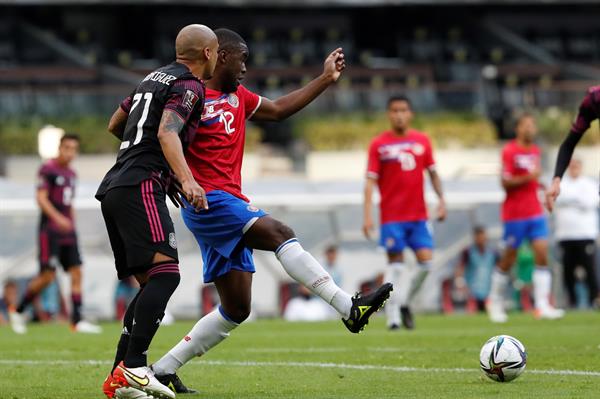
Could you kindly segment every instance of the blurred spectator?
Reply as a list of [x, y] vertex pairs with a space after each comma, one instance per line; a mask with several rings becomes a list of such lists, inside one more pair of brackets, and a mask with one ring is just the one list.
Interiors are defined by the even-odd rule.
[[68, 320], [68, 314], [64, 300], [61, 294], [60, 287], [57, 280], [55, 280], [43, 289], [39, 295], [33, 302], [33, 321], [42, 322], [46, 322], [51, 321], [57, 318], [60, 320]]
[[114, 301], [115, 303], [115, 316], [117, 320], [122, 320], [126, 310], [129, 304], [133, 299], [137, 293], [139, 285], [133, 276], [118, 281], [115, 291]]
[[467, 310], [485, 312], [485, 302], [490, 292], [491, 278], [492, 272], [497, 264], [499, 259], [499, 253], [489, 246], [486, 232], [484, 226], [476, 226], [473, 230], [473, 244], [464, 250], [455, 271], [455, 286], [460, 290], [464, 292], [468, 298], [467, 303]]
[[8, 321], [8, 310], [10, 306], [15, 306], [18, 296], [18, 287], [16, 282], [12, 280], [7, 280], [4, 284], [2, 293], [2, 297], [0, 299], [0, 325], [6, 324]]
[[342, 284], [342, 274], [337, 265], [338, 253], [338, 247], [332, 244], [326, 247], [325, 252], [325, 259], [323, 263], [322, 263], [325, 269], [331, 276], [336, 284], [336, 285], [341, 286]]
[[[598, 298], [598, 291], [595, 268], [596, 240], [599, 234], [598, 203], [597, 185], [592, 179], [582, 176], [582, 162], [578, 159], [573, 159], [570, 163], [567, 176], [561, 181], [561, 194], [556, 201], [555, 218], [555, 235], [559, 243], [564, 271], [564, 283], [568, 294], [569, 306], [574, 307], [581, 302], [586, 308]], [[576, 283], [578, 279], [586, 283], [588, 297], [584, 299], [577, 297]]]

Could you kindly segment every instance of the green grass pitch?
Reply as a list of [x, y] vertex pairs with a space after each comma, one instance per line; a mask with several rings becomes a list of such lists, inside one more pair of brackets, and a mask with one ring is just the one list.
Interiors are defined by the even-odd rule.
[[[506, 325], [491, 325], [484, 316], [458, 316], [423, 315], [417, 317], [417, 330], [410, 331], [387, 332], [382, 317], [376, 317], [360, 336], [348, 333], [340, 322], [312, 323], [288, 323], [270, 320], [246, 323], [232, 333], [231, 337], [202, 358], [195, 359], [179, 371], [184, 383], [201, 391], [199, 395], [179, 395], [183, 398], [511, 398], [600, 398], [600, 313], [570, 313], [561, 321], [535, 321], [528, 315], [513, 315]], [[101, 385], [110, 366], [120, 327], [113, 323], [104, 325], [105, 332], [98, 336], [72, 334], [65, 325], [31, 326], [27, 336], [15, 336], [7, 326], [0, 328], [0, 399], [102, 398]], [[523, 375], [512, 383], [496, 383], [483, 376], [478, 367], [479, 349], [487, 339], [496, 334], [510, 334], [521, 340], [528, 350], [528, 365]], [[174, 325], [160, 328], [149, 354], [150, 361], [156, 360], [190, 329], [192, 322], [179, 322]]]

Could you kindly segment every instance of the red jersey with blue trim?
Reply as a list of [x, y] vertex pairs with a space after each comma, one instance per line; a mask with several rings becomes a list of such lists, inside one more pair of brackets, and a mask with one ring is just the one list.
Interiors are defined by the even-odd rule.
[[[543, 215], [543, 210], [542, 205], [538, 197], [539, 181], [536, 179], [530, 181], [523, 185], [506, 190], [506, 196], [502, 206], [502, 221], [510, 221], [527, 219]], [[502, 153], [502, 176], [508, 178], [526, 175], [541, 167], [541, 152], [538, 146], [533, 144], [528, 147], [524, 147], [519, 145], [516, 140], [512, 140], [504, 146]]]
[[216, 190], [222, 190], [246, 201], [249, 200], [241, 193], [241, 171], [245, 139], [246, 120], [250, 118], [260, 106], [261, 97], [250, 91], [240, 84], [234, 93], [224, 93], [206, 87], [206, 99], [199, 126], [186, 154], [186, 159], [195, 179], [204, 189], [207, 193]]
[[424, 171], [434, 167], [435, 163], [431, 143], [428, 137], [424, 133], [414, 130], [409, 130], [405, 135], [401, 136], [391, 131], [385, 131], [372, 140], [369, 149], [368, 160], [367, 177], [377, 179], [381, 200], [380, 208], [381, 212], [381, 223], [419, 221], [427, 219], [427, 209], [424, 196]]

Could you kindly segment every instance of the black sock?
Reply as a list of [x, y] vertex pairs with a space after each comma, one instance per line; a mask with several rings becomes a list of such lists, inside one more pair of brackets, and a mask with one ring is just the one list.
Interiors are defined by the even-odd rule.
[[81, 319], [81, 311], [82, 301], [81, 294], [73, 294], [71, 295], [72, 303], [72, 308], [71, 321], [73, 325], [77, 324]]
[[137, 293], [128, 306], [124, 315], [123, 320], [123, 328], [117, 347], [114, 364], [111, 372], [114, 371], [121, 361], [123, 361], [127, 352], [129, 341], [130, 335], [133, 327], [134, 313], [137, 300], [143, 290], [144, 286], [142, 285]]
[[130, 336], [127, 350], [124, 361], [125, 366], [131, 368], [147, 366], [147, 351], [164, 315], [164, 311], [169, 300], [179, 283], [180, 277], [179, 273], [169, 272], [161, 273], [151, 274], [148, 282], [139, 296], [135, 308], [134, 316], [135, 322]]
[[34, 293], [29, 289], [28, 288], [21, 302], [17, 308], [17, 312], [19, 313], [23, 313], [26, 307], [34, 300], [38, 293]]

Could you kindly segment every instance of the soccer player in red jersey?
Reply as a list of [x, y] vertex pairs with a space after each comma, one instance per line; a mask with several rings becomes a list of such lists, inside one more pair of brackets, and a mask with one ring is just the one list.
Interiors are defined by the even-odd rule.
[[569, 133], [561, 145], [558, 154], [555, 168], [554, 177], [550, 186], [546, 193], [546, 205], [549, 211], [552, 212], [554, 204], [560, 192], [560, 184], [563, 176], [570, 162], [575, 147], [584, 134], [589, 128], [593, 120], [600, 119], [600, 86], [594, 86], [589, 89], [581, 104], [576, 118]]
[[190, 206], [182, 210], [183, 220], [194, 235], [201, 249], [204, 263], [204, 282], [214, 282], [221, 300], [220, 306], [200, 320], [183, 340], [152, 366], [158, 379], [167, 385], [172, 384], [177, 392], [188, 391], [175, 374], [178, 368], [196, 356], [200, 356], [229, 336], [230, 332], [246, 319], [250, 314], [252, 277], [255, 270], [252, 258], [252, 249], [258, 249], [274, 252], [285, 271], [293, 278], [336, 309], [348, 329], [357, 334], [366, 324], [370, 316], [381, 307], [393, 287], [386, 283], [372, 294], [352, 297], [337, 286], [331, 277], [312, 255], [301, 246], [292, 229], [249, 203], [241, 190], [241, 172], [246, 120], [278, 121], [286, 118], [301, 110], [337, 80], [345, 66], [343, 51], [339, 47], [326, 58], [323, 73], [303, 87], [275, 100], [270, 100], [253, 93], [240, 84], [246, 71], [245, 62], [250, 53], [244, 39], [234, 32], [226, 29], [216, 29], [219, 42], [219, 58], [213, 79], [207, 81], [206, 100], [200, 125], [186, 155], [188, 163], [196, 180], [206, 190], [209, 210], [196, 212]]
[[61, 266], [69, 273], [71, 282], [71, 324], [73, 331], [85, 333], [101, 333], [101, 328], [82, 319], [81, 315], [82, 295], [82, 286], [81, 259], [77, 239], [72, 202], [75, 193], [76, 173], [71, 167], [71, 162], [78, 156], [80, 137], [74, 134], [66, 134], [61, 137], [57, 157], [46, 162], [39, 168], [36, 198], [41, 211], [39, 231], [39, 255], [40, 273], [29, 283], [26, 293], [17, 308], [10, 310], [9, 316], [13, 330], [17, 333], [22, 334], [26, 332], [25, 318], [23, 312], [40, 293], [44, 289], [55, 280], [57, 267]]
[[538, 180], [541, 173], [540, 148], [533, 142], [538, 130], [534, 116], [526, 113], [520, 116], [516, 122], [516, 138], [505, 145], [502, 152], [502, 185], [506, 193], [502, 208], [501, 216], [504, 223], [504, 234], [503, 238], [505, 249], [498, 268], [493, 271], [488, 307], [488, 314], [491, 321], [501, 323], [508, 321], [504, 307], [505, 295], [510, 279], [509, 272], [516, 259], [518, 249], [525, 239], [529, 242], [534, 252], [536, 268], [533, 274], [534, 296], [536, 317], [554, 319], [563, 317], [564, 311], [553, 307], [550, 302], [552, 276], [548, 264], [548, 228], [542, 205], [538, 197], [539, 184]]
[[[427, 171], [439, 200], [437, 220], [444, 220], [446, 216], [446, 208], [440, 179], [436, 171], [431, 142], [426, 134], [411, 128], [413, 112], [410, 100], [402, 95], [388, 99], [387, 115], [392, 129], [383, 132], [373, 139], [369, 147], [368, 156], [367, 179], [365, 189], [363, 233], [370, 238], [374, 224], [372, 217], [372, 194], [376, 185], [379, 189], [381, 198], [380, 209], [381, 226], [380, 243], [387, 251], [389, 265], [386, 270], [385, 280], [393, 282], [395, 289], [386, 306], [388, 329], [398, 329], [401, 322], [408, 329], [414, 329], [414, 322], [409, 305], [411, 298], [418, 290], [429, 272], [433, 247], [433, 240], [428, 221], [427, 209], [424, 197], [424, 172]], [[414, 251], [419, 265], [415, 268], [404, 264], [403, 250], [408, 246]]]

